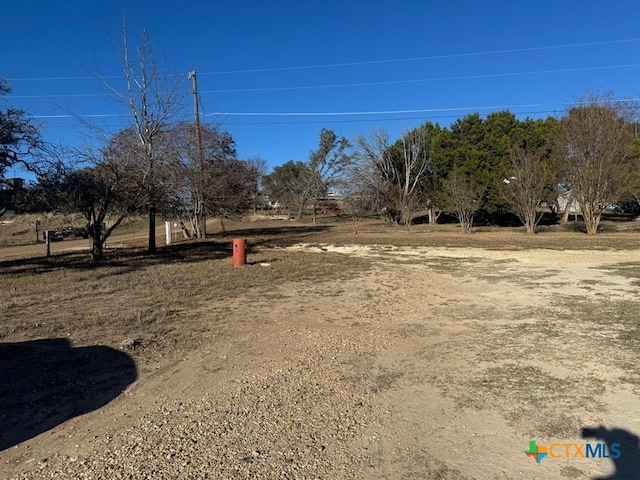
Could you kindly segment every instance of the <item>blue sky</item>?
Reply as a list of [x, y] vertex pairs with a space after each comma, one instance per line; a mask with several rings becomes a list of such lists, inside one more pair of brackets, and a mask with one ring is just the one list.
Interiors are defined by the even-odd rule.
[[96, 74], [118, 76], [122, 62], [113, 44], [120, 34], [125, 10], [130, 31], [149, 30], [157, 57], [173, 72], [184, 75], [184, 118], [193, 118], [188, 71], [197, 70], [203, 120], [217, 121], [235, 137], [240, 158], [263, 157], [271, 167], [291, 159], [304, 160], [317, 145], [320, 128], [329, 128], [348, 138], [383, 127], [394, 137], [429, 120], [445, 126], [469, 113], [509, 109], [521, 118], [559, 115], [587, 90], [610, 91], [619, 98], [640, 96], [640, 0], [432, 1], [234, 0], [191, 1], [79, 0], [2, 1], [3, 27], [0, 31], [0, 76], [6, 76], [14, 92], [7, 98], [12, 105], [25, 110], [43, 124], [44, 138], [57, 143], [78, 144], [86, 140], [87, 133], [72, 115], [105, 115], [100, 121], [115, 131], [129, 122], [128, 111], [106, 98]]

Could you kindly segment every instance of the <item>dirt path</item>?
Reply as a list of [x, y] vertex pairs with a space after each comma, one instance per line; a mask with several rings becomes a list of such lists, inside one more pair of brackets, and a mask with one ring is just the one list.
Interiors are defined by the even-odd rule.
[[[0, 453], [0, 477], [26, 472], [18, 478], [120, 478], [204, 478], [541, 479], [592, 478], [611, 474], [615, 466], [609, 458], [545, 458], [538, 464], [523, 453], [532, 439], [543, 445], [602, 441], [581, 438], [581, 428], [602, 426], [640, 435], [640, 368], [636, 361], [640, 338], [636, 324], [640, 308], [638, 283], [625, 274], [625, 267], [640, 262], [640, 251], [573, 251], [321, 246], [299, 245], [288, 250], [357, 257], [369, 265], [351, 279], [284, 283], [267, 292], [250, 291], [225, 303], [222, 317], [200, 349], [158, 364], [107, 406], [67, 422], [39, 436]], [[637, 447], [627, 440], [622, 446], [622, 469], [638, 458]], [[205, 304], [201, 313], [217, 311], [222, 305]]]
[[[0, 247], [0, 259], [5, 260], [15, 258], [45, 256], [46, 252], [46, 246], [44, 242], [30, 245], [10, 246]], [[90, 251], [90, 239], [66, 239], [62, 241], [51, 242], [50, 249], [51, 254], [55, 254], [73, 251]], [[107, 241], [107, 249], [124, 245], [129, 242], [147, 238], [148, 232], [136, 232], [125, 234], [112, 236]], [[165, 230], [164, 226], [156, 228], [157, 243], [159, 244], [164, 241]]]

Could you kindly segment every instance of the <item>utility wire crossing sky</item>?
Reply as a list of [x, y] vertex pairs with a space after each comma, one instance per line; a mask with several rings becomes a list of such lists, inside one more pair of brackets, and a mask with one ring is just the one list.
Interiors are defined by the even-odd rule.
[[132, 42], [143, 29], [149, 32], [159, 64], [171, 75], [185, 76], [181, 120], [193, 119], [191, 85], [186, 72], [197, 70], [202, 120], [215, 122], [234, 136], [241, 158], [262, 157], [273, 167], [290, 159], [305, 160], [316, 147], [320, 128], [330, 128], [347, 137], [385, 127], [393, 139], [429, 120], [445, 126], [469, 113], [487, 113], [508, 109], [520, 118], [559, 115], [587, 91], [611, 91], [616, 98], [637, 100], [640, 94], [640, 1], [624, 0], [607, 3], [585, 0], [523, 2], [501, 1], [366, 2], [220, 1], [195, 1], [177, 8], [174, 2], [118, 0], [99, 5], [73, 0], [57, 6], [43, 0], [12, 2], [3, 9], [9, 21], [0, 33], [5, 48], [0, 54], [0, 75], [6, 76], [13, 91], [7, 99], [12, 106], [23, 109], [42, 124], [44, 137], [54, 143], [79, 144], [88, 140], [83, 118], [115, 132], [131, 122], [130, 113], [105, 90], [103, 80], [122, 90], [122, 59], [117, 50], [125, 11]]

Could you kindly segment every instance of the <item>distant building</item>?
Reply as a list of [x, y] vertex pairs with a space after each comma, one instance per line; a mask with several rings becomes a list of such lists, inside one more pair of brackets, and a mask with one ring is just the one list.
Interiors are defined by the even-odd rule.
[[572, 198], [572, 191], [568, 191], [561, 194], [557, 197], [557, 201], [558, 207], [560, 212], [564, 212], [567, 206], [570, 199], [571, 199], [571, 203], [568, 213], [571, 215], [581, 214], [581, 210], [579, 202], [574, 198]]

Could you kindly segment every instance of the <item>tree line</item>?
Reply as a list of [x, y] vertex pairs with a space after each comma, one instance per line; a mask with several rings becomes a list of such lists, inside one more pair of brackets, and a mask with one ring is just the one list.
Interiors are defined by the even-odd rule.
[[[332, 191], [339, 192], [356, 220], [365, 213], [384, 213], [392, 223], [410, 226], [417, 212], [427, 211], [431, 224], [444, 212], [456, 216], [464, 232], [469, 232], [479, 214], [493, 222], [505, 215], [516, 215], [533, 235], [545, 209], [563, 220], [574, 205], [579, 206], [588, 234], [596, 234], [603, 213], [614, 204], [627, 203], [638, 205], [640, 190], [638, 125], [631, 105], [607, 95], [586, 95], [559, 118], [518, 120], [509, 110], [492, 113], [483, 118], [475, 112], [446, 127], [428, 122], [392, 141], [385, 130], [376, 130], [349, 140], [328, 129], [321, 129], [317, 147], [306, 160], [292, 160], [274, 168], [271, 174], [263, 176], [265, 164], [261, 159], [239, 160], [232, 136], [216, 125], [179, 120], [180, 78], [163, 70], [156, 60], [147, 33], [139, 34], [133, 50], [125, 27], [120, 52], [125, 90], [114, 88], [107, 78], [100, 78], [108, 94], [131, 112], [129, 125], [115, 134], [86, 123], [95, 134], [96, 146], [71, 149], [44, 143], [38, 127], [25, 112], [10, 107], [0, 110], [0, 183], [7, 168], [20, 164], [34, 172], [38, 181], [24, 190], [17, 200], [24, 210], [67, 210], [83, 213], [91, 243], [91, 256], [96, 260], [102, 259], [104, 242], [127, 216], [140, 212], [149, 216], [148, 251], [156, 251], [155, 230], [157, 216], [177, 218], [186, 237], [205, 237], [207, 217], [243, 212], [256, 207], [261, 193], [300, 218], [310, 206], [314, 223], [320, 199]], [[0, 101], [11, 92], [8, 83], [0, 78]], [[104, 229], [106, 217], [116, 218]]]
[[572, 208], [580, 208], [588, 234], [596, 234], [604, 211], [621, 203], [638, 207], [640, 191], [638, 124], [634, 119], [632, 106], [607, 95], [587, 94], [559, 118], [518, 120], [509, 110], [492, 113], [483, 118], [477, 113], [467, 115], [446, 128], [429, 122], [404, 134], [393, 143], [385, 130], [376, 130], [367, 135], [358, 135], [350, 142], [344, 138], [338, 139], [332, 131], [321, 130], [319, 147], [306, 162], [290, 161], [276, 168], [263, 181], [265, 194], [299, 217], [309, 203], [314, 213], [318, 195], [331, 189], [341, 193], [355, 215], [368, 212], [384, 212], [392, 223], [410, 226], [415, 213], [427, 211], [430, 223], [435, 223], [442, 212], [453, 214], [459, 221], [463, 231], [469, 232], [477, 215], [494, 222], [508, 215], [517, 215], [529, 234], [534, 234], [544, 212], [551, 213], [564, 222]]

